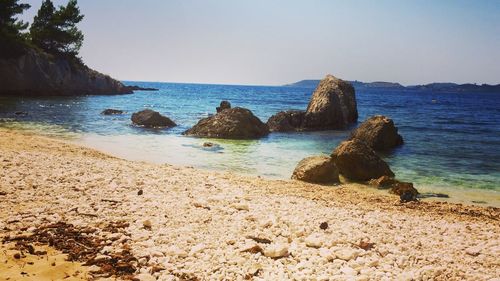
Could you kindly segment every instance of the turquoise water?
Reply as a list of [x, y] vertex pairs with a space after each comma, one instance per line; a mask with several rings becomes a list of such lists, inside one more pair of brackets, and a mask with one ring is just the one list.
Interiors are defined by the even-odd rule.
[[[130, 82], [130, 84], [159, 88], [157, 92], [139, 91], [132, 95], [37, 98], [0, 97], [0, 126], [13, 126], [33, 129], [46, 134], [66, 137], [70, 136], [75, 141], [128, 159], [193, 166], [211, 169], [221, 169], [273, 178], [289, 178], [297, 162], [304, 157], [315, 154], [330, 154], [337, 144], [348, 136], [350, 130], [298, 133], [274, 133], [260, 140], [246, 141], [210, 140], [221, 146], [214, 149], [206, 149], [201, 146], [205, 140], [181, 136], [181, 132], [192, 126], [200, 119], [213, 113], [221, 100], [228, 100], [234, 105], [248, 108], [263, 121], [278, 111], [292, 109], [305, 109], [313, 89], [307, 88], [160, 83]], [[414, 182], [416, 186], [428, 190], [465, 190], [490, 190], [495, 197], [500, 195], [500, 96], [492, 94], [413, 92], [365, 90], [357, 91], [358, 109], [361, 121], [374, 114], [383, 114], [393, 118], [405, 141], [405, 145], [384, 156], [399, 179]], [[131, 126], [130, 114], [144, 108], [152, 108], [172, 118], [179, 126], [172, 129], [162, 130], [150, 130]], [[103, 116], [98, 113], [107, 108], [126, 109], [127, 115]], [[14, 115], [16, 111], [28, 112], [26, 116]]]

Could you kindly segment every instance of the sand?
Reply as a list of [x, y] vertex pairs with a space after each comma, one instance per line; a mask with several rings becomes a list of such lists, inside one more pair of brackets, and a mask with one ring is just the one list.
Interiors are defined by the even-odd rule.
[[[135, 277], [140, 280], [491, 280], [500, 276], [500, 212], [498, 208], [460, 205], [443, 202], [428, 202], [400, 203], [396, 196], [377, 193], [355, 185], [322, 186], [293, 181], [270, 180], [189, 168], [128, 161], [112, 157], [94, 150], [57, 140], [0, 128], [0, 195], [2, 207], [0, 211], [0, 236], [19, 235], [26, 229], [63, 221], [79, 227], [91, 227], [98, 230], [95, 235], [108, 242], [100, 258], [104, 259], [128, 247], [137, 259]], [[105, 226], [119, 220], [130, 225], [116, 233], [106, 230]], [[0, 279], [6, 278], [5, 272], [0, 269]]]

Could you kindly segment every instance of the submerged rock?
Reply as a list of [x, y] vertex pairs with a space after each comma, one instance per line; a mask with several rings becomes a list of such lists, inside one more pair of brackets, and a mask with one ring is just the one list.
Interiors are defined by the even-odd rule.
[[165, 116], [164, 116], [157, 112], [149, 109], [146, 109], [133, 114], [131, 118], [132, 122], [137, 125], [150, 128], [155, 128], [172, 127], [177, 126], [172, 120]]
[[234, 108], [226, 109], [212, 116], [202, 119], [193, 127], [183, 133], [184, 135], [200, 137], [231, 139], [256, 139], [265, 136], [269, 134], [269, 129], [267, 125], [261, 122], [261, 120], [255, 116], [253, 114], [250, 110], [243, 108], [238, 107]]
[[307, 108], [301, 128], [308, 130], [323, 130], [344, 128], [349, 124], [357, 121], [358, 116], [357, 105], [354, 88], [349, 82], [339, 79], [331, 75], [327, 75], [319, 84], [312, 96]]
[[380, 158], [372, 149], [363, 142], [356, 139], [342, 142], [332, 153], [332, 157], [339, 170], [339, 173], [350, 180], [359, 181], [366, 181], [379, 178], [383, 176], [394, 177], [394, 174], [389, 167], [387, 163]]
[[292, 110], [288, 111], [283, 111], [276, 114], [272, 116], [268, 119], [267, 124], [269, 127], [270, 131], [279, 132], [284, 132], [291, 131], [300, 130], [305, 116], [305, 111]]
[[103, 115], [112, 115], [123, 114], [124, 112], [124, 111], [116, 109], [106, 109], [100, 113]]
[[403, 144], [403, 138], [398, 134], [398, 130], [395, 126], [393, 120], [385, 116], [380, 115], [376, 115], [369, 118], [365, 121], [356, 129], [352, 133], [350, 138], [353, 139], [355, 138], [363, 141], [369, 146], [373, 149], [377, 151], [382, 151], [391, 149], [402, 144]]
[[327, 156], [312, 156], [302, 159], [298, 164], [292, 174], [292, 179], [294, 179], [312, 183], [339, 183], [339, 175], [338, 170], [332, 158]]
[[218, 113], [226, 109], [230, 109], [231, 107], [231, 105], [229, 101], [224, 101], [226, 100], [222, 101], [221, 102], [219, 107], [216, 107], [216, 112]]

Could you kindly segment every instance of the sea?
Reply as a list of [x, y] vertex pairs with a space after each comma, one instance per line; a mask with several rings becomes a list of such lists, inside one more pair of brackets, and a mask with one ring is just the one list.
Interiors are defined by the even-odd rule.
[[[228, 100], [234, 106], [248, 108], [264, 122], [272, 115], [283, 110], [305, 110], [314, 88], [279, 86], [247, 86], [124, 81], [128, 85], [155, 88], [159, 91], [138, 91], [129, 95], [62, 97], [0, 97], [0, 126], [32, 131], [49, 136], [63, 139], [100, 150], [124, 159], [185, 166], [221, 171], [226, 171], [275, 179], [289, 179], [296, 164], [305, 157], [315, 155], [329, 155], [340, 142], [346, 139], [356, 124], [344, 130], [313, 132], [274, 133], [259, 140], [239, 140], [203, 139], [183, 136], [182, 133], [202, 119], [214, 113], [221, 100]], [[369, 89], [356, 89], [356, 95], [360, 122], [373, 115], [381, 114], [392, 118], [404, 139], [404, 145], [381, 157], [387, 161], [399, 180], [412, 182], [420, 192], [447, 193], [454, 202], [500, 206], [500, 95], [485, 93], [451, 93], [420, 91]], [[130, 121], [131, 114], [146, 108], [153, 109], [171, 118], [179, 125], [170, 129], [147, 129], [134, 126]], [[106, 116], [100, 114], [106, 108], [123, 109], [126, 114]], [[209, 141], [217, 145], [204, 148], [203, 143]]]

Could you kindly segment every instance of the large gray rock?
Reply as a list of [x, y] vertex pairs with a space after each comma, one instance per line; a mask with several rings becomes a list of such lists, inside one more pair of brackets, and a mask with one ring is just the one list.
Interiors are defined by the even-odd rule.
[[339, 129], [344, 128], [351, 123], [356, 122], [358, 117], [357, 106], [354, 88], [349, 82], [339, 79], [331, 75], [327, 75], [319, 84], [312, 96], [306, 111], [302, 127], [308, 130], [316, 130]]
[[323, 156], [312, 156], [302, 159], [298, 164], [292, 174], [292, 179], [294, 179], [312, 183], [339, 183], [339, 175], [338, 170], [333, 161], [331, 157]]
[[355, 181], [367, 181], [373, 179], [377, 179], [384, 176], [394, 177], [394, 174], [389, 167], [387, 163], [380, 158], [365, 142], [355, 139], [343, 142], [332, 152], [332, 157], [339, 170], [340, 174], [349, 179]]
[[133, 114], [132, 115], [131, 119], [134, 124], [148, 128], [168, 128], [176, 126], [175, 122], [168, 118], [169, 117], [164, 116], [157, 112], [149, 109], [144, 110], [140, 111]]
[[283, 132], [291, 131], [300, 130], [305, 115], [305, 111], [291, 110], [289, 111], [283, 111], [276, 114], [272, 116], [268, 119], [267, 124], [269, 127], [270, 131]]
[[244, 108], [236, 107], [234, 108], [226, 109], [212, 116], [202, 119], [193, 127], [183, 133], [184, 135], [200, 137], [230, 139], [256, 139], [265, 136], [270, 133], [267, 124], [262, 123], [260, 119], [253, 115], [251, 111]]
[[35, 96], [90, 95], [126, 94], [134, 92], [120, 82], [108, 76], [95, 71], [80, 63], [63, 58], [57, 58], [42, 52], [31, 49], [26, 49], [17, 56], [0, 56], [0, 95], [31, 95]]
[[385, 116], [380, 115], [376, 115], [369, 118], [365, 121], [356, 129], [352, 133], [350, 138], [353, 139], [355, 138], [363, 141], [369, 146], [373, 149], [377, 151], [382, 151], [391, 149], [402, 144], [403, 144], [403, 138], [398, 134], [398, 130], [395, 126], [393, 120]]

